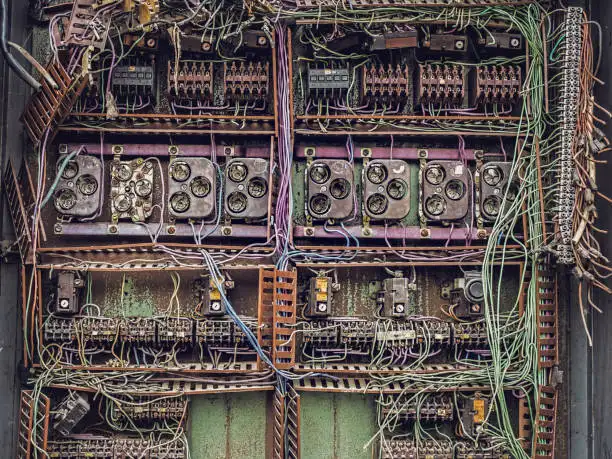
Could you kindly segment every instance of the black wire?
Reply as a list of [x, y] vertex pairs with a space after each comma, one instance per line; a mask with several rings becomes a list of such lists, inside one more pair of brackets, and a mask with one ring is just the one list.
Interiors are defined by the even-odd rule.
[[8, 15], [6, 3], [6, 0], [0, 0], [0, 46], [3, 54], [7, 62], [13, 71], [15, 71], [19, 77], [37, 91], [41, 90], [41, 84], [32, 77], [10, 53], [8, 47]]

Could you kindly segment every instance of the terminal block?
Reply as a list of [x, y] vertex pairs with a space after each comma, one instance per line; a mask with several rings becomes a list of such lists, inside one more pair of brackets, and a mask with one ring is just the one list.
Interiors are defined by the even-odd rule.
[[475, 73], [476, 77], [475, 88], [475, 105], [490, 104], [514, 105], [518, 103], [521, 97], [522, 79], [521, 69], [519, 66], [507, 65], [493, 65], [489, 66], [477, 66]]
[[[94, 156], [86, 155], [78, 155], [71, 160], [65, 161], [66, 156], [60, 156], [57, 173], [60, 175], [54, 195], [54, 202], [55, 208], [62, 216], [80, 219], [92, 217], [99, 213], [102, 200], [102, 165], [100, 159]], [[60, 167], [64, 164], [63, 171]]]
[[53, 342], [57, 343], [64, 342], [69, 342], [76, 339], [76, 335], [75, 320], [71, 318], [62, 318], [51, 316], [44, 321], [43, 330], [43, 337], [45, 342]]
[[155, 319], [147, 317], [132, 317], [130, 318], [123, 318], [119, 319], [119, 326], [118, 339], [124, 342], [127, 342], [143, 344], [154, 344], [156, 341], [156, 324]]
[[376, 334], [376, 326], [375, 322], [357, 319], [350, 320], [335, 321], [340, 325], [339, 330], [339, 338], [341, 345], [345, 345], [352, 349], [366, 349], [371, 346], [374, 341]]
[[229, 217], [235, 219], [261, 219], [266, 217], [268, 213], [268, 201], [270, 189], [269, 178], [269, 161], [258, 158], [236, 158], [227, 162], [225, 170], [225, 210]]
[[459, 107], [464, 105], [467, 88], [467, 71], [464, 66], [457, 64], [419, 64], [419, 75], [418, 86], [419, 102], [425, 106], [433, 105], [447, 107]]
[[193, 340], [193, 322], [190, 318], [176, 317], [164, 317], [159, 319], [158, 320], [158, 344], [161, 346], [172, 346], [177, 343], [191, 344]]
[[367, 163], [363, 170], [362, 184], [364, 209], [366, 215], [373, 220], [400, 220], [406, 217], [410, 210], [410, 170], [407, 162], [400, 160], [375, 160]]
[[301, 334], [303, 342], [318, 348], [329, 348], [339, 346], [340, 341], [339, 336], [340, 324], [330, 320], [314, 320], [303, 323], [303, 325]]
[[79, 459], [83, 458], [94, 459], [105, 459], [112, 458], [125, 459], [135, 457], [151, 459], [185, 459], [187, 453], [185, 445], [181, 438], [161, 437], [155, 441], [147, 439], [122, 437], [102, 437], [96, 436], [92, 438], [87, 438], [76, 441], [72, 439], [65, 441], [49, 441], [48, 452], [49, 457], [56, 459]]
[[453, 398], [447, 394], [437, 394], [427, 394], [424, 398], [420, 399], [409, 397], [404, 402], [403, 400], [393, 401], [393, 405], [389, 406], [385, 405], [382, 411], [385, 416], [396, 412], [398, 420], [404, 421], [413, 421], [418, 420], [421, 422], [451, 422], [454, 418], [454, 405]]
[[452, 221], [463, 220], [466, 216], [470, 208], [470, 201], [472, 184], [469, 171], [466, 165], [459, 161], [431, 161], [421, 168], [420, 177], [422, 186], [420, 200], [421, 210], [426, 219], [433, 222]]
[[112, 407], [114, 412], [114, 416], [121, 420], [129, 420], [137, 422], [149, 422], [178, 420], [182, 417], [185, 411], [187, 403], [186, 398], [182, 397], [158, 398], [151, 400], [144, 397], [137, 397], [132, 400], [122, 400], [118, 399], [112, 402]]
[[309, 214], [313, 219], [320, 220], [332, 219], [337, 220], [343, 220], [353, 215], [355, 206], [353, 191], [354, 187], [354, 173], [352, 164], [345, 160], [316, 160], [307, 167], [306, 176], [308, 197], [307, 208]]
[[472, 442], [457, 442], [455, 446], [455, 459], [511, 459], [512, 455], [505, 451], [503, 447], [494, 444], [487, 440], [479, 440], [476, 445]]
[[120, 65], [115, 67], [112, 71], [112, 88], [113, 94], [116, 98], [129, 101], [131, 102], [131, 98], [140, 96], [143, 97], [153, 97], [155, 93], [155, 70], [153, 65], [139, 63], [133, 65]]
[[215, 166], [208, 158], [194, 157], [179, 157], [171, 160], [169, 164], [168, 173], [168, 209], [171, 216], [175, 219], [197, 219], [212, 218], [215, 213], [217, 197], [217, 171]]
[[350, 84], [349, 67], [339, 63], [338, 66], [320, 67], [308, 67], [307, 71], [308, 87], [309, 96], [315, 100], [327, 99], [336, 100], [346, 97]]
[[365, 65], [362, 71], [362, 83], [361, 88], [362, 102], [370, 104], [376, 104], [380, 106], [393, 106], [402, 105], [406, 103], [410, 95], [411, 72], [407, 65], [402, 65], [398, 64], [394, 66], [392, 64], [384, 65], [373, 65]]
[[382, 450], [381, 459], [395, 459], [399, 458], [414, 459], [424, 458], [441, 459], [454, 459], [453, 445], [450, 440], [442, 439], [430, 439], [424, 440], [417, 444], [415, 440], [407, 439], [386, 439], [382, 444]]
[[476, 322], [474, 323], [457, 323], [453, 324], [453, 334], [456, 347], [461, 350], [481, 350], [489, 348], [489, 343], [486, 325], [484, 322]]
[[129, 219], [135, 222], [143, 222], [153, 213], [153, 194], [154, 178], [153, 165], [151, 161], [146, 161], [141, 158], [138, 158], [131, 161], [122, 161], [116, 160], [112, 162], [111, 169], [111, 208], [113, 221], [124, 219]]
[[234, 324], [232, 320], [210, 319], [195, 320], [195, 336], [196, 342], [210, 346], [233, 346], [235, 343]]
[[107, 317], [85, 317], [74, 322], [77, 333], [81, 336], [83, 341], [94, 344], [107, 346], [113, 343], [118, 335], [119, 331], [120, 319]]
[[168, 61], [167, 90], [170, 98], [180, 100], [186, 100], [211, 101], [213, 97], [213, 66], [212, 62], [208, 61], [182, 60], [176, 65], [175, 61]]
[[227, 103], [241, 103], [246, 102], [250, 103], [267, 101], [269, 90], [270, 74], [268, 62], [240, 61], [240, 63], [235, 62], [229, 63], [224, 63], [224, 92]]

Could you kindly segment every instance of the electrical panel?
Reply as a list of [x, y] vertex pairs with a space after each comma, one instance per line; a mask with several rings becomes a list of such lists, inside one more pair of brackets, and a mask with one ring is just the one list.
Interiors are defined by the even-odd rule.
[[[536, 1], [485, 0], [447, 1], [317, 0], [228, 2], [45, 0], [32, 6], [33, 60], [49, 62], [36, 67], [38, 79], [19, 72], [35, 89], [22, 117], [29, 144], [22, 163], [10, 160], [2, 181], [16, 238], [4, 251], [21, 259], [23, 362], [26, 377], [19, 435], [20, 450], [54, 458], [187, 458], [206, 450], [220, 457], [323, 457], [489, 459], [564, 456], [563, 428], [556, 411], [565, 355], [558, 345], [558, 284], [574, 274], [591, 308], [594, 287], [603, 288], [608, 261], [595, 240], [598, 199], [596, 165], [609, 144], [594, 113], [595, 55], [590, 34], [594, 27], [582, 10]], [[312, 413], [331, 412], [329, 423]], [[249, 440], [249, 452], [235, 448]], [[329, 445], [323, 431], [335, 433]]]

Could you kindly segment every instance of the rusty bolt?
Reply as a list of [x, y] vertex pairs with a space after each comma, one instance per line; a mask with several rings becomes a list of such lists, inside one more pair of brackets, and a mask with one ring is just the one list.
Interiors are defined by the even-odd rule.
[[430, 232], [429, 229], [423, 228], [420, 232], [421, 237], [423, 237], [425, 238], [430, 236]]
[[481, 239], [485, 239], [487, 238], [487, 234], [486, 230], [482, 229], [479, 229], [477, 232], [477, 238]]

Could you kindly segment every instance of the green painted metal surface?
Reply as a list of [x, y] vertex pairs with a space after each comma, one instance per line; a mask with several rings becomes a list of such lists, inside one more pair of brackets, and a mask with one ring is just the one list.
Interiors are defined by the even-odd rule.
[[190, 408], [190, 417], [188, 437], [192, 459], [266, 459], [267, 393], [257, 392], [248, 392], [243, 393], [218, 395], [201, 395], [192, 397]]
[[372, 447], [363, 449], [366, 444], [376, 432], [376, 414], [374, 398], [370, 396], [355, 394], [314, 393], [304, 392], [301, 396], [301, 415], [300, 419], [301, 437], [301, 459], [372, 459]]

